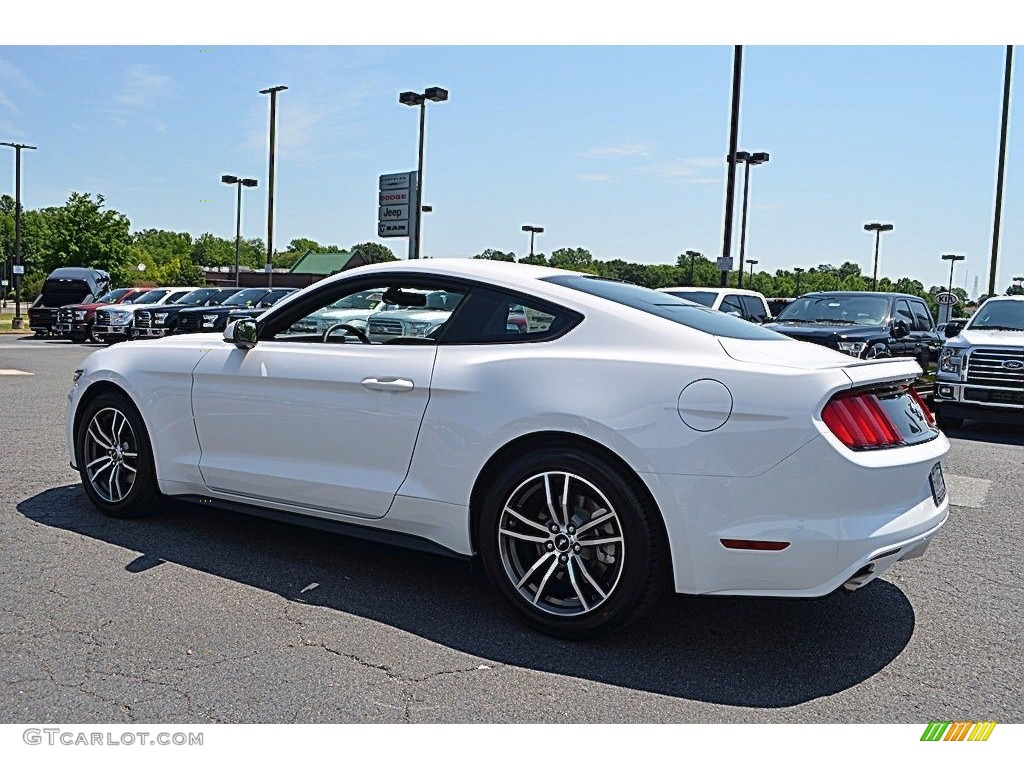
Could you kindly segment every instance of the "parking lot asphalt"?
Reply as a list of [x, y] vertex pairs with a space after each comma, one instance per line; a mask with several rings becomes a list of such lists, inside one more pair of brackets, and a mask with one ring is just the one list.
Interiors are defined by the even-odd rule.
[[972, 425], [951, 435], [953, 448], [944, 468], [953, 506], [950, 519], [923, 559], [902, 563], [856, 593], [811, 600], [668, 597], [641, 623], [601, 643], [571, 643], [538, 635], [516, 623], [473, 565], [198, 506], [170, 503], [158, 514], [136, 522], [109, 519], [90, 506], [67, 459], [63, 412], [73, 369], [93, 347], [0, 336], [0, 653], [0, 722], [881, 722], [922, 723], [932, 720], [1024, 721], [1021, 692], [1024, 559], [1024, 442], [1019, 429]]

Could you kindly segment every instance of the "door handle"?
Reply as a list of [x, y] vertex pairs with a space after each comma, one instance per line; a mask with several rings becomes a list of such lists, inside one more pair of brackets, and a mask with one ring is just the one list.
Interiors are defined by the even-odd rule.
[[402, 392], [413, 391], [414, 387], [414, 382], [410, 380], [406, 379], [390, 377], [372, 377], [361, 380], [362, 385], [365, 389], [376, 391], [400, 391]]

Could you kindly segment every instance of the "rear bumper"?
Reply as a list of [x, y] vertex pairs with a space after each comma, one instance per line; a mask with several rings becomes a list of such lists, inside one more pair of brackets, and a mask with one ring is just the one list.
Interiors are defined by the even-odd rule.
[[[710, 477], [658, 474], [641, 474], [660, 507], [669, 536], [676, 591], [693, 594], [807, 597], [825, 596], [847, 583], [868, 565], [872, 566], [862, 584], [876, 577], [897, 561], [920, 555], [948, 517], [949, 498], [936, 505], [928, 478], [932, 467], [946, 457], [950, 443], [941, 435], [925, 444], [857, 454], [838, 450], [823, 437], [815, 439], [772, 468], [756, 477]], [[727, 549], [722, 539], [788, 542], [782, 551]]]

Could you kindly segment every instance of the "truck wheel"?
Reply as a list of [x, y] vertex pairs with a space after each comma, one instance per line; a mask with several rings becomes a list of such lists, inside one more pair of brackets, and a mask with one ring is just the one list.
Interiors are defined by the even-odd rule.
[[954, 430], [962, 428], [965, 420], [961, 418], [946, 416], [942, 416], [941, 410], [936, 416], [937, 423], [942, 430]]

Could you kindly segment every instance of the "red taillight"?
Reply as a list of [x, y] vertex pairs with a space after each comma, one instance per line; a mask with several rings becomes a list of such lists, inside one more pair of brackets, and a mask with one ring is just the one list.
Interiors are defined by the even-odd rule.
[[921, 409], [929, 424], [930, 425], [935, 426], [936, 422], [934, 415], [918, 392], [911, 387], [909, 389], [909, 393]]
[[902, 437], [883, 409], [876, 395], [869, 393], [842, 393], [835, 396], [827, 403], [822, 412], [822, 419], [833, 433], [848, 447], [852, 449], [879, 448], [903, 444]]

